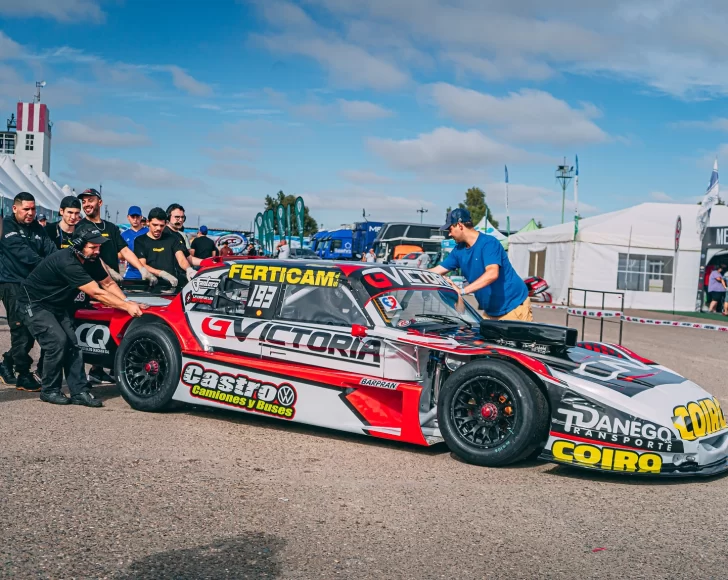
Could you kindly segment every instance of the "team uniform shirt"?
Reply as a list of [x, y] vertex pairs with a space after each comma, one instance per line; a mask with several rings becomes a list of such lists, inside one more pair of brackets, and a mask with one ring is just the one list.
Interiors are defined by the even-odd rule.
[[195, 257], [202, 259], [213, 257], [213, 252], [217, 249], [214, 242], [205, 235], [202, 235], [195, 238], [191, 243], [191, 247], [195, 252]]
[[2, 220], [2, 226], [0, 248], [0, 283], [14, 283], [18, 284], [25, 280], [35, 267], [41, 263], [44, 258], [56, 252], [56, 248], [48, 236], [44, 228], [36, 220], [27, 225], [18, 223], [12, 214]]
[[[125, 230], [121, 233], [121, 237], [123, 238], [130, 250], [134, 251], [134, 245], [136, 238], [145, 234], [149, 231], [147, 227], [143, 227], [138, 231], [134, 231], [133, 229], [129, 228]], [[130, 264], [127, 264], [124, 276], [125, 279], [142, 279], [139, 270]]]
[[70, 240], [73, 234], [63, 231], [60, 226], [61, 221], [49, 224], [44, 228], [49, 237], [56, 247], [58, 249], [63, 249], [71, 246]]
[[183, 246], [183, 250], [185, 257], [189, 257], [189, 250], [190, 244], [188, 238], [183, 234], [173, 229], [166, 225], [164, 232], [170, 235], [178, 238]]
[[127, 247], [127, 244], [121, 235], [120, 229], [116, 225], [111, 222], [104, 220], [98, 223], [94, 223], [87, 218], [85, 218], [76, 225], [75, 233], [81, 234], [84, 230], [98, 229], [103, 237], [109, 240], [101, 245], [100, 256], [105, 264], [117, 272], [119, 272], [119, 260], [118, 255], [121, 250]]
[[70, 247], [56, 252], [41, 262], [24, 282], [18, 296], [19, 305], [23, 311], [29, 303], [32, 310], [39, 307], [59, 315], [69, 311], [73, 307], [74, 301], [79, 294], [78, 288], [93, 281], [100, 282], [109, 277], [100, 260], [86, 260], [82, 263]]
[[180, 279], [180, 275], [185, 276], [177, 261], [176, 252], [187, 250], [178, 236], [172, 235], [165, 230], [160, 238], [156, 240], [147, 235], [140, 237], [135, 240], [135, 245], [134, 252], [139, 259], [145, 259], [147, 265], [159, 270], [162, 270]]
[[469, 283], [473, 283], [484, 274], [487, 266], [492, 265], [499, 265], [499, 276], [492, 284], [474, 292], [475, 297], [481, 309], [491, 316], [502, 316], [513, 310], [523, 303], [529, 295], [526, 285], [513, 268], [500, 242], [493, 237], [480, 233], [476, 241], [469, 249], [465, 244], [458, 244], [443, 261], [440, 265], [449, 271], [459, 268]]

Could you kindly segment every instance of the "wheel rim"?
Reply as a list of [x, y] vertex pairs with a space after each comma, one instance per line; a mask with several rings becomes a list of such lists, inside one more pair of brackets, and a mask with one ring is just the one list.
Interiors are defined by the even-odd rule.
[[450, 411], [450, 416], [457, 433], [469, 445], [484, 449], [487, 449], [501, 445], [515, 434], [514, 430], [519, 413], [517, 402], [512, 388], [502, 381], [494, 377], [487, 376], [471, 379], [460, 385], [454, 395]]
[[124, 374], [130, 390], [140, 397], [148, 398], [158, 393], [167, 377], [169, 365], [166, 357], [160, 346], [150, 338], [139, 338], [131, 344], [124, 359]]

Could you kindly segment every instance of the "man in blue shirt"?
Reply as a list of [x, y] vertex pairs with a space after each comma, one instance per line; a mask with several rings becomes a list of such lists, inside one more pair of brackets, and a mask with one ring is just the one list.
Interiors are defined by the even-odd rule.
[[524, 282], [514, 270], [500, 242], [493, 237], [479, 232], [475, 230], [469, 210], [459, 208], [450, 212], [446, 224], [439, 229], [448, 232], [457, 245], [443, 261], [430, 271], [440, 274], [459, 268], [468, 283], [460, 291], [461, 295], [474, 295], [480, 308], [487, 318], [494, 319], [529, 321], [533, 320], [528, 290]]
[[[131, 251], [134, 251], [134, 240], [138, 237], [145, 234], [149, 231], [147, 227], [142, 227], [142, 209], [138, 206], [131, 206], [128, 211], [128, 219], [130, 228], [122, 232], [121, 236], [127, 244]], [[141, 275], [138, 269], [127, 263], [124, 279], [141, 279]]]

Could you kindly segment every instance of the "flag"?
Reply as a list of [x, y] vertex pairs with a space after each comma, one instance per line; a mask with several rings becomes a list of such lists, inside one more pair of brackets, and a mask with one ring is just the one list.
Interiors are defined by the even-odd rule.
[[574, 227], [574, 241], [578, 233], [578, 191], [579, 173], [579, 169], [578, 154], [575, 157], [575, 170], [574, 193], [574, 204], [575, 202], [574, 219], [575, 224]]
[[710, 183], [699, 209], [696, 222], [697, 232], [702, 241], [706, 229], [709, 224], [712, 207], [719, 201], [719, 188], [718, 169], [717, 158], [716, 158], [711, 176]]
[[508, 238], [510, 235], [510, 224], [509, 207], [508, 190], [509, 178], [507, 164], [505, 167], [505, 200], [507, 219], [507, 232]]

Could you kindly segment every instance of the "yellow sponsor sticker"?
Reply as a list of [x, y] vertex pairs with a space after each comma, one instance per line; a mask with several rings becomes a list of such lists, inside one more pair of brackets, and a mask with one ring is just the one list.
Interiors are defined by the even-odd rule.
[[332, 287], [339, 287], [340, 272], [315, 269], [307, 269], [295, 267], [260, 265], [250, 263], [246, 264], [235, 263], [230, 268], [228, 277], [248, 281], [256, 281], [272, 283], [283, 283], [297, 285]]
[[673, 411], [673, 424], [684, 440], [690, 441], [716, 433], [727, 428], [726, 421], [718, 400], [712, 397], [708, 397], [697, 401], [690, 402], [685, 405], [675, 407]]
[[586, 467], [606, 470], [645, 473], [660, 473], [662, 465], [662, 459], [660, 455], [655, 453], [639, 453], [631, 450], [601, 447], [564, 440], [556, 440], [553, 444], [551, 450], [552, 455], [557, 461], [575, 464]]

